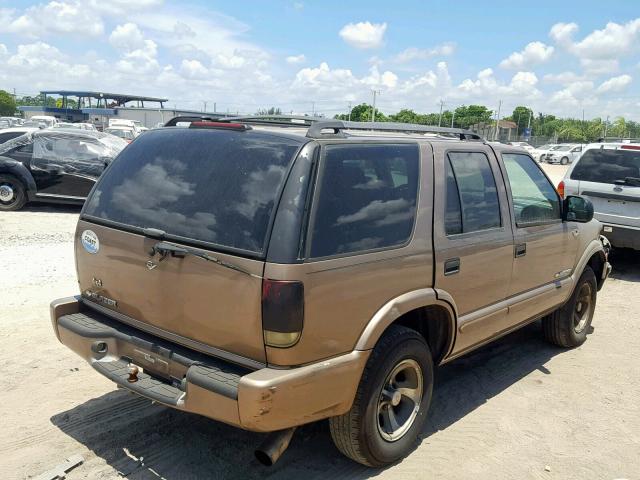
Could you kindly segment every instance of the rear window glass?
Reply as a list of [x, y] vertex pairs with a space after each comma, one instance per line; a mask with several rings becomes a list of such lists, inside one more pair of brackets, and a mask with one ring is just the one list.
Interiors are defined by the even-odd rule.
[[166, 234], [237, 250], [263, 254], [268, 229], [276, 201], [288, 168], [301, 144], [298, 140], [254, 132], [244, 133], [219, 130], [162, 129], [144, 134], [125, 149], [101, 178], [86, 205], [83, 214], [129, 226], [164, 230]]
[[319, 189], [313, 221], [310, 257], [324, 257], [361, 251], [399, 246], [407, 242], [412, 232], [416, 207], [419, 170], [419, 153], [417, 145], [351, 145], [347, 146], [326, 146], [319, 182]]
[[614, 184], [616, 180], [625, 180], [626, 177], [640, 178], [640, 150], [589, 149], [585, 151], [573, 170], [571, 174], [571, 179], [576, 180]]

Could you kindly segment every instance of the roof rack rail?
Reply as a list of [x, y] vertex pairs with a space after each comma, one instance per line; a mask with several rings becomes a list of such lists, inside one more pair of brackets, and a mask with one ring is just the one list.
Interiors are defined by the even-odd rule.
[[382, 122], [356, 122], [336, 120], [325, 120], [316, 122], [311, 124], [306, 137], [313, 138], [342, 138], [347, 137], [343, 130], [376, 131], [425, 134], [430, 133], [440, 134], [446, 136], [455, 136], [462, 140], [484, 140], [481, 136], [471, 131], [463, 129], [432, 126], [404, 123]]
[[631, 143], [635, 144], [636, 143], [640, 143], [640, 138], [618, 137], [601, 137], [597, 139], [595, 143]]
[[252, 115], [248, 116], [236, 116], [224, 117], [218, 121], [243, 122], [262, 125], [274, 125], [290, 127], [308, 127], [317, 122], [324, 122], [328, 120], [323, 117], [319, 117], [295, 115]]

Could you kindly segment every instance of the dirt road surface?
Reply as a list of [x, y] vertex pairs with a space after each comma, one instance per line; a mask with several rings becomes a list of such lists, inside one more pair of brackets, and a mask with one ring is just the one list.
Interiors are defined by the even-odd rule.
[[[116, 388], [58, 342], [49, 327], [48, 304], [52, 299], [77, 293], [72, 243], [78, 208], [31, 206], [20, 212], [0, 214], [0, 419], [0, 479], [24, 479], [49, 470], [74, 454], [81, 454], [86, 462], [70, 472], [67, 479], [248, 479], [267, 478], [280, 479], [375, 478], [388, 479], [639, 479], [640, 474], [640, 256], [623, 252], [613, 257], [614, 273], [599, 296], [592, 335], [582, 347], [565, 351], [544, 343], [538, 323], [439, 369], [428, 423], [414, 453], [400, 463], [384, 470], [369, 470], [344, 459], [331, 444], [326, 421], [298, 429], [289, 450], [274, 468], [261, 467], [253, 458], [253, 452], [264, 436], [241, 431], [212, 421], [159, 406]], [[562, 175], [561, 167], [549, 167], [555, 184]]]

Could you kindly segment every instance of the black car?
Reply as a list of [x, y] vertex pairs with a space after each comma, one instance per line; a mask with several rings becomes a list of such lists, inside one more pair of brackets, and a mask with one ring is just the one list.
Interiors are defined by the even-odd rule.
[[105, 133], [79, 130], [47, 129], [28, 133], [8, 141], [0, 145], [0, 210], [18, 210], [28, 202], [33, 200], [61, 203], [83, 203], [95, 183], [106, 167], [120, 152], [127, 144], [123, 139]]

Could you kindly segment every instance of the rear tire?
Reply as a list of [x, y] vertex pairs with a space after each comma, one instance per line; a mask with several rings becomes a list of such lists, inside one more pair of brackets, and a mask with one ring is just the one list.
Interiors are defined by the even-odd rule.
[[26, 190], [23, 183], [19, 179], [12, 175], [4, 174], [0, 174], [0, 211], [13, 211], [21, 209], [25, 204], [27, 200]]
[[429, 348], [422, 336], [412, 329], [393, 324], [380, 339], [373, 350], [363, 373], [351, 410], [343, 415], [329, 419], [331, 435], [334, 443], [340, 452], [357, 462], [370, 467], [381, 467], [397, 461], [408, 454], [413, 448], [425, 422], [433, 391], [433, 362]]
[[560, 161], [561, 165], [567, 165], [568, 163], [568, 158], [566, 157], [562, 157]]
[[561, 307], [543, 319], [543, 330], [545, 338], [550, 342], [558, 346], [567, 348], [576, 347], [585, 342], [592, 321], [596, 303], [597, 289], [596, 278], [592, 269], [588, 265], [583, 272], [569, 300]]

